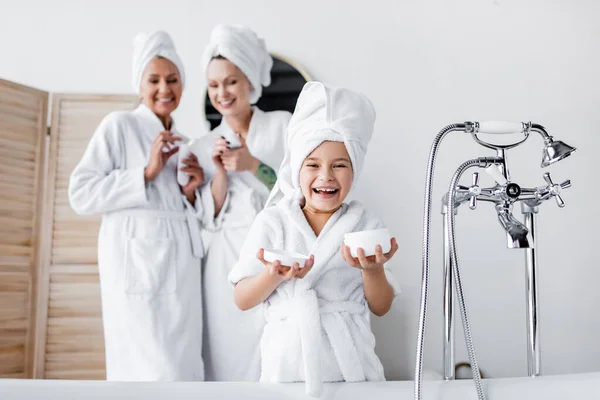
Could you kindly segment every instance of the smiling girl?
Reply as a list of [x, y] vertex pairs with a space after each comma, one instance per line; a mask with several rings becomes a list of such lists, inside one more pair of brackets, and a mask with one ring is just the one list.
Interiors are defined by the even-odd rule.
[[[370, 312], [380, 316], [388, 312], [398, 289], [385, 265], [399, 248], [392, 237], [390, 251], [384, 255], [381, 245], [376, 247], [374, 256], [366, 257], [364, 250], [358, 249], [358, 258], [353, 258], [343, 242], [344, 233], [382, 228], [383, 224], [356, 201], [345, 203], [345, 199], [359, 177], [368, 144], [372, 135], [375, 113], [371, 103], [362, 95], [348, 90], [329, 87], [317, 82], [310, 82], [305, 85], [288, 128], [288, 151], [278, 175], [279, 179], [264, 210], [253, 224], [238, 261], [229, 276], [230, 282], [235, 285], [234, 299], [240, 309], [247, 310], [264, 307], [267, 320], [261, 340], [262, 372], [260, 380], [266, 382], [306, 382], [308, 395], [320, 395], [323, 382], [384, 380], [383, 367], [374, 351], [375, 339], [370, 329]], [[264, 258], [265, 249], [310, 255], [305, 264], [282, 265], [280, 261], [267, 262]]]

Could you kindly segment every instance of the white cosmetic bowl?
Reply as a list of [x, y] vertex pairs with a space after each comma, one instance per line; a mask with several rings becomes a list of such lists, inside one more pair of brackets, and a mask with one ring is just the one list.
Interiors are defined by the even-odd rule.
[[390, 241], [391, 237], [387, 228], [380, 229], [348, 233], [344, 235], [344, 242], [346, 246], [350, 248], [351, 256], [357, 258], [358, 256], [357, 251], [358, 247], [364, 249], [365, 256], [370, 256], [375, 255], [375, 249], [377, 245], [381, 245], [383, 253], [384, 254], [390, 251], [391, 247]]
[[268, 250], [264, 249], [264, 257], [265, 261], [269, 262], [273, 262], [279, 260], [281, 265], [291, 267], [294, 263], [298, 263], [300, 268], [303, 268], [305, 263], [310, 257], [301, 254], [289, 252], [278, 250]]

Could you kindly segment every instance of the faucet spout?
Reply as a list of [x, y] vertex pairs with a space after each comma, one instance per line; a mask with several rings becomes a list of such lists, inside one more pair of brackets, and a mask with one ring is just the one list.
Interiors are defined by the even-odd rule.
[[522, 223], [515, 218], [512, 213], [510, 207], [502, 204], [497, 204], [496, 209], [499, 221], [507, 234], [507, 244], [508, 248], [533, 248], [533, 241], [529, 229]]

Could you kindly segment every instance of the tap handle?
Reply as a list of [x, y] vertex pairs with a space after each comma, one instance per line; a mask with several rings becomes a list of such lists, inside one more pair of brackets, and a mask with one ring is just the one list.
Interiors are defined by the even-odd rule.
[[472, 178], [472, 186], [478, 186], [479, 177], [479, 173], [478, 172], [474, 172]]
[[563, 189], [570, 188], [571, 186], [571, 182], [570, 180], [566, 180], [560, 184], [560, 187]]
[[477, 196], [481, 193], [481, 189], [478, 184], [479, 180], [479, 174], [478, 172], [474, 172], [472, 178], [472, 185], [469, 189], [470, 195], [470, 199], [469, 206], [471, 210], [472, 210], [476, 209], [477, 205]]
[[561, 189], [569, 188], [571, 185], [571, 181], [567, 180], [559, 184], [554, 184], [549, 173], [548, 172], [543, 175], [544, 179], [548, 185], [548, 188], [551, 195], [554, 196], [558, 207], [562, 208], [566, 205], [564, 201], [560, 195]]
[[551, 177], [549, 172], [545, 172], [543, 176], [544, 179], [548, 185], [549, 186], [554, 186], [554, 184]]
[[476, 209], [477, 205], [477, 198], [476, 196], [472, 196], [470, 199], [470, 201], [469, 206], [471, 210], [472, 210]]

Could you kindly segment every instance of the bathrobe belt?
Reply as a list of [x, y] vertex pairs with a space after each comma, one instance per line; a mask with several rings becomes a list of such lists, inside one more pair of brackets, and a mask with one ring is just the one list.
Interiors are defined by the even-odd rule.
[[193, 214], [182, 211], [183, 212], [149, 209], [124, 209], [107, 213], [107, 216], [141, 217], [146, 218], [150, 217], [155, 218], [162, 218], [180, 221], [186, 221], [188, 226], [192, 249], [194, 257], [198, 258], [202, 258], [205, 253], [201, 233], [199, 220]]
[[321, 340], [321, 326], [325, 330], [345, 381], [350, 382], [365, 381], [365, 375], [360, 358], [353, 339], [342, 313], [361, 315], [365, 314], [366, 308], [364, 303], [352, 301], [342, 301], [334, 302], [317, 299], [316, 292], [312, 289], [295, 294], [291, 299], [279, 301], [275, 304], [270, 304], [266, 312], [267, 321], [274, 320], [294, 319], [299, 329], [304, 367], [307, 394], [318, 397], [322, 391], [322, 383], [320, 350]]

